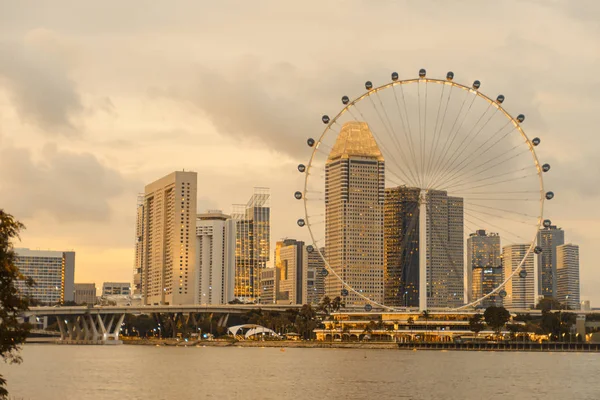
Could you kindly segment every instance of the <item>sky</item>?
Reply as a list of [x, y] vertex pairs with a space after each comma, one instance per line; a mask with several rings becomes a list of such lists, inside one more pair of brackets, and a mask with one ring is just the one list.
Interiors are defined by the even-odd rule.
[[311, 156], [305, 140], [322, 132], [321, 114], [335, 114], [340, 108], [340, 97], [361, 95], [364, 81], [387, 82], [392, 70], [404, 77], [415, 77], [420, 68], [427, 68], [428, 75], [442, 77], [451, 69], [459, 82], [481, 81], [486, 93], [504, 93], [508, 112], [527, 114], [527, 133], [543, 140], [537, 151], [540, 159], [553, 165], [544, 182], [557, 196], [546, 207], [545, 215], [566, 231], [566, 240], [580, 245], [582, 297], [600, 306], [600, 271], [594, 251], [600, 239], [600, 157], [596, 156], [600, 147], [600, 3], [594, 0], [464, 1], [371, 1], [347, 0], [288, 2], [275, 1], [115, 1], [38, 1], [0, 2], [0, 206], [27, 224], [19, 246], [43, 249], [73, 249], [77, 252], [76, 282], [130, 281], [132, 277], [136, 198], [146, 184], [178, 169], [198, 171], [198, 210], [219, 209], [229, 212], [233, 203], [246, 203], [255, 185], [272, 188], [272, 239], [303, 236], [295, 221], [303, 215], [302, 205], [291, 195], [304, 184], [295, 167]]

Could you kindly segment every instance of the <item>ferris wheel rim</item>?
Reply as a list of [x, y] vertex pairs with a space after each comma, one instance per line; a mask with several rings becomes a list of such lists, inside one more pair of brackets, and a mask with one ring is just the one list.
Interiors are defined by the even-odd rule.
[[[542, 169], [533, 144], [522, 128], [521, 123], [508, 112], [498, 101], [494, 100], [475, 88], [461, 84], [449, 79], [438, 79], [423, 77], [409, 79], [399, 79], [368, 90], [347, 103], [338, 113], [325, 124], [325, 128], [319, 137], [314, 143], [310, 158], [305, 171], [304, 188], [302, 192], [306, 226], [314, 248], [322, 259], [328, 272], [333, 274], [341, 283], [343, 288], [351, 291], [369, 304], [391, 311], [409, 308], [410, 307], [391, 307], [368, 298], [342, 279], [336, 271], [331, 266], [318, 245], [310, 221], [306, 195], [308, 191], [308, 181], [314, 158], [323, 139], [329, 130], [335, 132], [331, 128], [349, 109], [370, 96], [386, 89], [402, 85], [425, 83], [431, 83], [445, 85], [458, 88], [481, 98], [499, 110], [513, 125], [524, 140], [533, 159], [539, 183], [540, 199], [539, 214], [535, 228], [534, 236], [532, 240], [524, 244], [528, 246], [525, 254], [520, 262], [511, 274], [506, 278], [495, 289], [483, 296], [473, 301], [458, 307], [447, 308], [451, 311], [458, 311], [476, 306], [486, 299], [502, 291], [508, 282], [522, 269], [525, 262], [535, 247], [538, 233], [543, 223], [545, 192]], [[430, 188], [421, 190], [432, 190]]]

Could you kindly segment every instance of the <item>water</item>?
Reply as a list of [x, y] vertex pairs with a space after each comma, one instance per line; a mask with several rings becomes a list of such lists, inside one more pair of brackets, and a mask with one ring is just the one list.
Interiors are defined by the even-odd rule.
[[153, 399], [375, 399], [379, 398], [396, 399], [600, 399], [600, 359], [598, 354], [408, 351], [392, 350], [320, 349], [239, 348], [195, 347], [186, 348], [141, 346], [79, 346], [27, 345], [23, 351], [24, 364], [18, 365], [0, 365], [0, 371], [9, 381], [9, 391], [14, 398], [22, 400]]

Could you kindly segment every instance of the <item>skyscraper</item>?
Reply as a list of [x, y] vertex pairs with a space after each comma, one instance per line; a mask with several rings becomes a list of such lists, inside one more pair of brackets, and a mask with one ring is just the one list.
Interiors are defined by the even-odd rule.
[[504, 246], [502, 255], [503, 263], [503, 279], [507, 279], [516, 269], [523, 260], [523, 265], [520, 271], [525, 271], [526, 276], [521, 278], [520, 273], [515, 274], [507, 283], [505, 287], [506, 297], [502, 300], [506, 308], [518, 309], [533, 308], [536, 302], [535, 289], [534, 260], [534, 255], [533, 250], [525, 257], [530, 246], [529, 244], [513, 244]]
[[556, 247], [557, 275], [557, 284], [556, 299], [567, 306], [572, 310], [577, 310], [581, 308], [580, 297], [579, 260], [579, 246], [571, 244], [564, 244]]
[[553, 225], [539, 230], [537, 237], [537, 245], [542, 248], [542, 253], [537, 255], [538, 267], [538, 295], [549, 296], [556, 298], [557, 282], [556, 272], [557, 266], [557, 257], [556, 250], [558, 246], [564, 244], [564, 231], [560, 228]]
[[432, 308], [458, 307], [464, 304], [464, 243], [463, 198], [448, 196], [446, 191], [430, 190], [426, 194], [427, 213], [427, 307]]
[[195, 283], [197, 287], [195, 303], [213, 305], [226, 304], [234, 299], [235, 261], [236, 235], [236, 223], [229, 216], [224, 214], [219, 210], [210, 210], [205, 213], [197, 215], [196, 240], [196, 274]]
[[[500, 236], [496, 233], [488, 233], [484, 230], [478, 230], [471, 234], [467, 240], [467, 290], [468, 296], [467, 303], [474, 301], [491, 292], [502, 283], [502, 253]], [[493, 305], [498, 305], [502, 304], [501, 298], [496, 294], [485, 299], [479, 306], [486, 308]]]
[[136, 259], [140, 264], [134, 277], [134, 283], [139, 282], [143, 304], [151, 305], [156, 304], [193, 304], [196, 289], [193, 283], [196, 274], [195, 269], [196, 208], [197, 190], [197, 176], [195, 172], [176, 171], [146, 186], [143, 202], [138, 207]]
[[142, 276], [145, 253], [144, 248], [144, 207], [145, 203], [143, 194], [139, 194], [137, 199], [136, 220], [135, 249], [134, 269], [133, 274], [133, 294], [138, 295], [142, 295]]
[[[322, 272], [325, 266], [322, 256], [315, 250], [311, 252], [307, 252], [308, 267], [307, 276], [307, 304], [318, 304], [325, 295], [325, 289], [324, 276]], [[325, 249], [321, 247], [320, 251], [325, 255]]]
[[[345, 282], [366, 297], [378, 302], [383, 302], [383, 212], [385, 181], [385, 169], [384, 158], [367, 124], [363, 122], [352, 121], [344, 124], [328, 157], [325, 168], [325, 229], [327, 258], [330, 265]], [[331, 299], [342, 294], [342, 283], [331, 273], [327, 278], [326, 288]], [[350, 290], [345, 300], [347, 306], [363, 305], [367, 302]]]
[[270, 258], [270, 192], [268, 188], [257, 187], [249, 201], [244, 205], [234, 205], [232, 217], [236, 222], [236, 265], [234, 291], [235, 297], [248, 301], [260, 300], [260, 287], [261, 270], [265, 268]]
[[384, 299], [386, 305], [401, 307], [417, 307], [419, 303], [419, 204], [420, 188], [397, 187], [385, 189], [384, 212]]
[[277, 243], [277, 247], [279, 255], [276, 267], [280, 272], [279, 291], [277, 298], [277, 302], [283, 304], [305, 304], [307, 300], [308, 258], [304, 242], [291, 239], [286, 239]]
[[69, 251], [55, 251], [33, 250], [25, 248], [15, 248], [16, 259], [15, 263], [21, 274], [36, 281], [33, 286], [27, 286], [25, 282], [21, 280], [15, 282], [15, 286], [18, 291], [19, 296], [29, 298], [45, 305], [52, 305], [74, 300], [74, 286], [75, 252]]

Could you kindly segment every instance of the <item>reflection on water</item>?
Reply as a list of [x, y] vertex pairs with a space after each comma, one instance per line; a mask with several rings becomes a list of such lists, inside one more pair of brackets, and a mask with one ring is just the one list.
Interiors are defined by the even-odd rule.
[[11, 395], [24, 400], [150, 399], [297, 399], [368, 399], [382, 398], [395, 399], [600, 399], [600, 360], [596, 354], [468, 352], [332, 349], [321, 349], [235, 348], [194, 347], [190, 348], [138, 346], [77, 346], [27, 345], [23, 352], [24, 363], [20, 365], [1, 365], [0, 372], [8, 378]]

